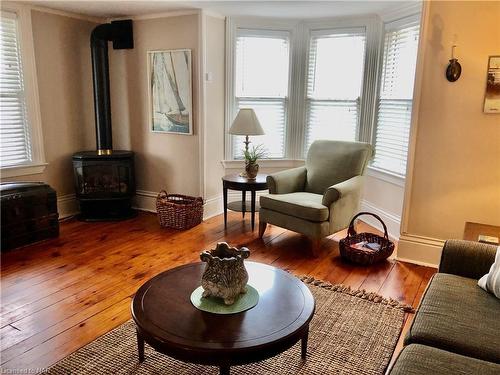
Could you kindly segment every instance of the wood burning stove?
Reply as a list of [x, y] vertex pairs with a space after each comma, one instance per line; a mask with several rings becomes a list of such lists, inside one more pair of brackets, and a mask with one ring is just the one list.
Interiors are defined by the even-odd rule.
[[131, 202], [135, 192], [134, 153], [131, 151], [113, 150], [112, 142], [108, 50], [108, 42], [112, 40], [114, 49], [129, 49], [133, 48], [132, 20], [122, 20], [96, 26], [91, 35], [91, 43], [96, 133], [97, 151], [84, 151], [73, 154], [73, 163], [76, 197], [79, 202], [82, 220], [116, 220], [128, 218], [135, 215], [135, 211], [131, 207]]

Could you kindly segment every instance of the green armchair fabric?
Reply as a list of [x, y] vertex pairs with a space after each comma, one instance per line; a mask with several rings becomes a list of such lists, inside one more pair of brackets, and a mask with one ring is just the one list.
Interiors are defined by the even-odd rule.
[[362, 176], [373, 152], [372, 146], [367, 143], [320, 140], [313, 143], [310, 147], [304, 167], [295, 168], [270, 175], [267, 179], [270, 193], [261, 197], [260, 201], [259, 236], [263, 236], [267, 223], [301, 233], [317, 241], [327, 236], [347, 227], [352, 217], [358, 209], [362, 188]]

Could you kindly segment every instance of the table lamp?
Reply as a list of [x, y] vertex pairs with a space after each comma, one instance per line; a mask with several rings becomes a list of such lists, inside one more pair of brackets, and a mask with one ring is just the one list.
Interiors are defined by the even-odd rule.
[[253, 109], [249, 108], [240, 109], [229, 130], [228, 133], [234, 135], [243, 135], [246, 137], [244, 142], [245, 146], [245, 151], [248, 151], [249, 139], [249, 135], [263, 135], [265, 134], [255, 113]]

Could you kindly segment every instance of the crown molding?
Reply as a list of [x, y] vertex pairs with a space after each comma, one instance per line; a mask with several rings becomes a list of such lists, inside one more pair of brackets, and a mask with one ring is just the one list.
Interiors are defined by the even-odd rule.
[[2, 1], [2, 7], [4, 6], [8, 7], [10, 5], [14, 5], [22, 8], [49, 14], [52, 14], [85, 21], [96, 23], [101, 23], [105, 22], [105, 18], [89, 16], [79, 14], [65, 11], [59, 10], [37, 5], [27, 4], [22, 2], [10, 1]]
[[201, 10], [197, 9], [190, 10], [183, 10], [171, 11], [156, 13], [145, 14], [141, 15], [106, 18], [108, 22], [112, 21], [128, 19], [135, 21], [147, 20], [163, 18], [174, 17], [193, 15], [197, 15], [201, 14]]
[[382, 12], [379, 15], [383, 22], [391, 22], [411, 15], [418, 14], [422, 13], [423, 1], [417, 0], [397, 7], [392, 8], [388, 11]]

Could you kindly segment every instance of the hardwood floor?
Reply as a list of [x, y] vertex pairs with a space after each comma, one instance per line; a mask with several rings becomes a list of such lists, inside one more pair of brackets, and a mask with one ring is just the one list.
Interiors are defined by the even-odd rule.
[[[340, 232], [324, 241], [318, 258], [311, 258], [310, 243], [302, 236], [275, 226], [269, 226], [262, 240], [250, 228], [249, 217], [243, 222], [239, 213], [228, 213], [228, 227], [225, 231], [222, 216], [215, 217], [186, 232], [160, 229], [155, 215], [141, 212], [137, 218], [121, 222], [87, 223], [71, 220], [62, 223], [60, 237], [1, 255], [1, 361], [3, 369], [45, 368], [129, 319], [131, 298], [140, 285], [161, 271], [189, 262], [198, 261], [201, 250], [210, 248], [220, 241], [226, 241], [233, 245], [249, 247], [252, 252], [250, 260], [271, 264], [299, 275], [308, 275], [334, 283], [345, 283], [353, 288], [374, 291], [416, 307], [429, 280], [435, 269], [389, 260], [370, 267], [358, 267], [341, 262], [338, 252], [338, 240], [346, 234]], [[361, 230], [372, 229], [363, 224]]]

